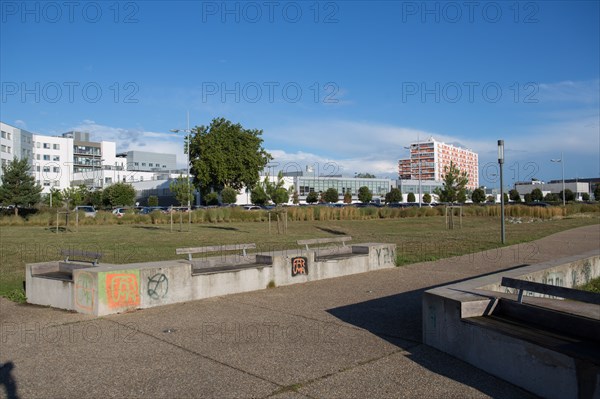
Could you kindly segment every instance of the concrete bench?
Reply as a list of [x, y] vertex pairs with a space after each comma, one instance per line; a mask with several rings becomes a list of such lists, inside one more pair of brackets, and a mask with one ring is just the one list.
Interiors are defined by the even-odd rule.
[[307, 251], [310, 250], [308, 245], [315, 245], [341, 242], [344, 247], [346, 246], [345, 243], [352, 240], [352, 237], [348, 236], [339, 236], [341, 237], [322, 238], [302, 240], [298, 240], [297, 243], [299, 245], [304, 245]]
[[61, 253], [64, 258], [65, 256], [64, 262], [67, 263], [73, 262], [84, 263], [91, 263], [94, 267], [98, 264], [103, 255], [102, 253], [81, 250], [71, 249], [61, 249]]

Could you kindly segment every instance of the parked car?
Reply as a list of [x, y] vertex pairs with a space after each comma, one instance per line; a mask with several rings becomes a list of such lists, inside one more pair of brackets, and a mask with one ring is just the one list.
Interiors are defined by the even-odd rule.
[[128, 209], [126, 208], [116, 208], [111, 212], [118, 217], [122, 217], [126, 212], [127, 214]]
[[255, 210], [261, 210], [262, 208], [258, 206], [250, 205], [246, 205], [248, 206], [243, 206], [243, 209], [246, 210], [250, 211]]
[[96, 211], [94, 207], [92, 206], [77, 206], [76, 208], [75, 206], [74, 212], [83, 212], [85, 217], [90, 217], [95, 218], [96, 216]]

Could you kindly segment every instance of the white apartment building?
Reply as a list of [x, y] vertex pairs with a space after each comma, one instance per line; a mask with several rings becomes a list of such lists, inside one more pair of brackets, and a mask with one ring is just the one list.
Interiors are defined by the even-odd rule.
[[466, 172], [468, 177], [468, 183], [466, 187], [469, 189], [475, 189], [479, 187], [478, 164], [478, 154], [469, 149], [463, 148], [437, 141], [431, 137], [428, 140], [411, 143], [410, 148], [410, 158], [404, 159], [400, 159], [398, 164], [399, 178], [402, 180], [425, 180], [442, 181], [445, 174], [444, 169], [449, 166], [451, 162], [457, 166], [459, 170]]

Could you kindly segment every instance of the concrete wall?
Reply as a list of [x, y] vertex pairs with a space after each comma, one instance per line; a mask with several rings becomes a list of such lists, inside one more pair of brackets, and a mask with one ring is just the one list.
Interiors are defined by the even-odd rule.
[[[76, 268], [73, 272], [73, 281], [59, 281], [34, 275], [59, 270], [59, 261], [27, 265], [27, 302], [52, 306], [98, 316], [163, 305], [218, 296], [264, 289], [273, 281], [276, 285], [286, 285], [342, 276], [386, 268], [395, 267], [395, 245], [373, 243], [345, 247], [323, 248], [304, 250], [277, 251], [249, 256], [221, 256], [189, 261], [181, 259], [177, 260], [119, 265], [106, 264], [94, 267]], [[209, 271], [214, 266], [231, 266], [231, 270]], [[196, 269], [201, 264], [204, 272], [192, 274], [192, 265]], [[256, 266], [246, 267], [256, 262]]]

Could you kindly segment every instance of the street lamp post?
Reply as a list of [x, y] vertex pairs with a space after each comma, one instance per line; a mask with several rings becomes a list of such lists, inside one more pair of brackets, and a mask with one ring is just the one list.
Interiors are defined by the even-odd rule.
[[186, 197], [187, 197], [188, 221], [188, 230], [192, 231], [191, 230], [191, 212], [190, 175], [190, 156], [191, 134], [191, 130], [189, 126], [189, 110], [187, 116], [187, 129], [171, 129], [171, 133], [172, 132], [176, 133], [183, 132], [188, 134], [187, 152], [187, 182], [188, 188]]
[[504, 199], [503, 176], [504, 151], [504, 140], [498, 140], [498, 158], [500, 177], [500, 192], [501, 214], [501, 240], [502, 244], [505, 244], [505, 226], [504, 213], [505, 215], [504, 208]]
[[564, 168], [564, 155], [562, 151], [561, 153], [561, 158], [559, 159], [551, 159], [551, 162], [556, 162], [561, 163], [562, 173], [562, 196], [563, 208], [566, 204], [565, 197], [565, 187]]

